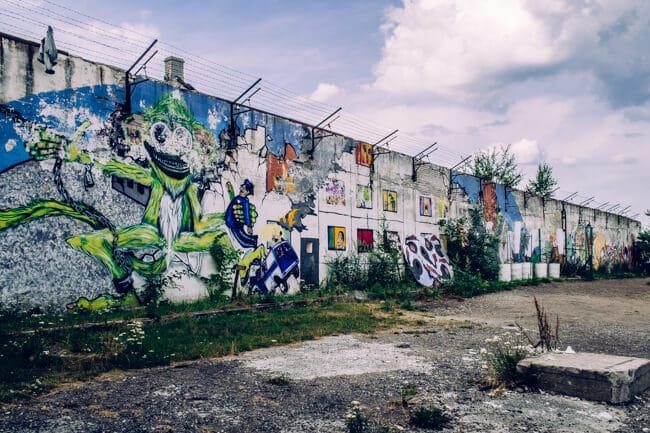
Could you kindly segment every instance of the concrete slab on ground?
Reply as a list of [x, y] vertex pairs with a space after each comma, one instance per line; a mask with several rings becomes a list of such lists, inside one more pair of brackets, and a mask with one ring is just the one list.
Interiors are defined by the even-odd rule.
[[650, 360], [648, 359], [593, 353], [547, 353], [538, 357], [526, 358], [518, 363], [518, 371], [526, 376], [537, 386], [542, 390], [591, 400], [604, 401], [616, 404], [627, 403], [636, 395], [642, 393], [650, 387]]

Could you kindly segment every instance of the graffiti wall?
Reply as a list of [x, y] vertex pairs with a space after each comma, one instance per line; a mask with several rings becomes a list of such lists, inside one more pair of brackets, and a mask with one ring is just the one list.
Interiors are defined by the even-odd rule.
[[[174, 302], [241, 293], [286, 293], [298, 291], [302, 283], [315, 287], [326, 277], [326, 260], [341, 254], [369, 254], [379, 242], [401, 251], [416, 280], [429, 286], [454, 273], [440, 239], [439, 221], [463, 214], [465, 203], [489, 203], [486, 219], [494, 228], [503, 227], [502, 261], [528, 261], [553, 249], [566, 259], [585, 256], [580, 221], [572, 217], [564, 239], [556, 229], [558, 218], [540, 216], [540, 211], [522, 203], [520, 195], [495, 184], [483, 185], [476, 179], [429, 163], [419, 167], [416, 174], [412, 157], [394, 152], [376, 152], [371, 144], [338, 135], [324, 134], [311, 126], [255, 110], [149, 78], [130, 88], [128, 101], [122, 72], [62, 54], [61, 64], [73, 65], [48, 76], [36, 67], [34, 45], [2, 36], [2, 68], [18, 73], [0, 75], [0, 253], [3, 270], [0, 274], [0, 309], [102, 308], [113, 305], [135, 305], [147, 302], [153, 291]], [[594, 222], [599, 263], [629, 257], [628, 231], [607, 229]], [[462, 188], [462, 200], [455, 200], [450, 193], [450, 182]], [[215, 274], [225, 278], [228, 287], [214, 283]]]
[[[128, 104], [124, 83], [112, 82], [72, 87], [72, 83], [93, 81], [71, 76], [62, 84], [48, 77], [47, 83], [39, 81], [40, 72], [34, 72], [23, 93], [7, 93], [0, 106], [0, 250], [4, 269], [0, 276], [0, 307], [12, 309], [47, 308], [101, 308], [113, 305], [135, 305], [146, 302], [152, 287], [174, 302], [239, 293], [284, 293], [298, 290], [303, 277], [317, 279], [306, 283], [316, 285], [325, 277], [327, 257], [342, 254], [371, 252], [382, 223], [387, 223], [391, 241], [398, 249], [406, 229], [419, 224], [422, 232], [437, 233], [431, 209], [433, 201], [445, 198], [425, 183], [411, 200], [408, 192], [418, 185], [402, 185], [411, 175], [410, 157], [388, 155], [377, 161], [371, 145], [338, 135], [317, 136], [310, 126], [253, 110], [242, 110], [219, 98], [182, 90], [168, 83], [147, 80], [131, 88]], [[228, 259], [230, 288], [215, 293], [211, 278]], [[72, 56], [64, 61], [84, 65], [67, 71], [85, 71], [93, 65]], [[308, 258], [310, 270], [302, 276], [301, 256]], [[33, 48], [22, 51], [19, 61], [29, 62]], [[421, 214], [430, 218], [424, 225], [415, 221]]]
[[[352, 154], [352, 144], [337, 151], [322, 150], [332, 164], [292, 164], [297, 158], [305, 157], [310, 138], [307, 127], [252, 111], [233, 120], [228, 102], [182, 91], [161, 83], [145, 82], [132, 93], [132, 113], [123, 112], [123, 90], [117, 86], [98, 86], [43, 93], [3, 104], [0, 133], [5, 144], [0, 150], [4, 190], [0, 226], [5, 251], [15, 251], [5, 263], [11, 271], [2, 275], [3, 295], [29, 286], [40, 287], [46, 279], [36, 271], [42, 261], [53, 265], [46, 271], [61, 291], [80, 295], [75, 303], [94, 301], [102, 304], [117, 299], [133, 301], [144, 286], [168, 281], [164, 296], [172, 300], [185, 300], [208, 296], [211, 265], [210, 251], [218, 244], [221, 254], [237, 256], [232, 290], [264, 293], [296, 289], [299, 275], [298, 256], [291, 242], [291, 233], [308, 229], [303, 218], [315, 214], [315, 192], [324, 187], [330, 204], [345, 206], [345, 190], [342, 181], [328, 179], [342, 153]], [[57, 284], [65, 278], [73, 279], [69, 284]]]
[[[631, 264], [634, 235], [640, 228], [638, 222], [596, 210], [580, 207], [576, 205], [555, 200], [544, 200], [521, 191], [513, 190], [502, 185], [482, 181], [474, 176], [458, 172], [451, 172], [451, 179], [471, 204], [483, 205], [483, 215], [487, 226], [501, 233], [500, 259], [502, 263], [532, 262], [571, 263], [579, 266], [585, 265], [591, 253], [594, 268], [621, 263]], [[589, 236], [594, 240], [590, 242], [587, 240]]]

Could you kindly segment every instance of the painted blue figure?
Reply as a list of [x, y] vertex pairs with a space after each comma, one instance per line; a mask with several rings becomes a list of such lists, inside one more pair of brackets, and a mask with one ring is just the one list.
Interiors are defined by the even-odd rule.
[[231, 198], [231, 201], [226, 210], [225, 221], [233, 236], [243, 248], [256, 248], [258, 244], [258, 236], [253, 234], [252, 228], [255, 223], [257, 216], [257, 212], [254, 205], [249, 202], [248, 196], [254, 194], [254, 186], [247, 178], [240, 187], [239, 195]]

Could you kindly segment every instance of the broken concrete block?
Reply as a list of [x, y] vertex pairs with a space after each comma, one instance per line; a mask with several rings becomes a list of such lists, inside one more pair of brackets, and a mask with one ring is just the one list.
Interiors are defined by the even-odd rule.
[[629, 402], [636, 395], [643, 392], [650, 387], [650, 360], [639, 358], [590, 353], [556, 353], [550, 352], [537, 357], [527, 358], [519, 362], [517, 369], [530, 380], [532, 384], [545, 391], [574, 396], [591, 400], [604, 401], [616, 404]]

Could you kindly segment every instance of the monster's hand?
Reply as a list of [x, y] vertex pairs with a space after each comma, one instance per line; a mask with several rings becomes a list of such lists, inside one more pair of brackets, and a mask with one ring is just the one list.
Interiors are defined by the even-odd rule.
[[42, 128], [36, 130], [37, 140], [25, 143], [25, 147], [28, 153], [37, 160], [43, 160], [51, 158], [58, 157], [67, 161], [77, 161], [86, 164], [91, 164], [91, 159], [87, 152], [81, 152], [77, 145], [80, 140], [91, 123], [87, 121], [81, 124], [71, 139], [69, 140], [64, 136], [52, 132]]
[[38, 129], [36, 132], [38, 136], [36, 140], [25, 143], [25, 147], [28, 153], [37, 160], [43, 160], [56, 157], [64, 153], [68, 146], [67, 140], [62, 136], [53, 134], [44, 129]]

